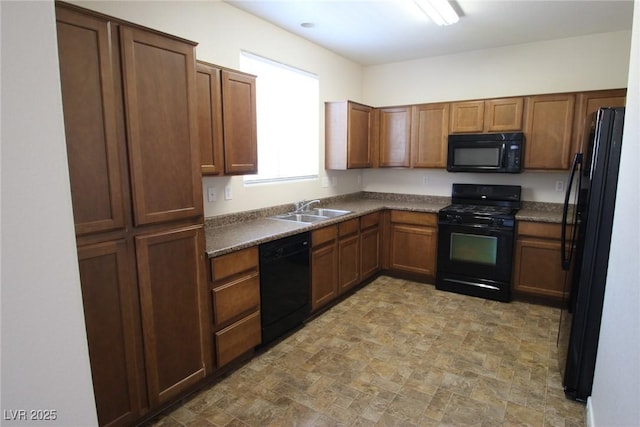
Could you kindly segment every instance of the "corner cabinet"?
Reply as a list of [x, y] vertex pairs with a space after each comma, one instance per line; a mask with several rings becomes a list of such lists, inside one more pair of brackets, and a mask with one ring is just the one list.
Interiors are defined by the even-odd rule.
[[195, 43], [187, 41], [63, 3], [56, 3], [56, 14], [61, 82], [68, 161], [84, 310], [98, 420], [101, 426], [131, 426], [146, 414], [175, 399], [207, 375], [211, 361], [204, 251], [202, 196], [195, 97]]
[[198, 121], [202, 175], [236, 175], [257, 173], [258, 166], [257, 161], [256, 82], [255, 76], [204, 62], [197, 61], [197, 87]]
[[325, 169], [344, 170], [348, 169], [373, 167], [374, 145], [374, 108], [350, 101], [341, 101], [339, 102], [325, 102]]

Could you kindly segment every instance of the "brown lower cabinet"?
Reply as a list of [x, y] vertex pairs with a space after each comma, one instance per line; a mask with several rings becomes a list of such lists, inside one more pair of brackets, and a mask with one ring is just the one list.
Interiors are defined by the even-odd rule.
[[436, 270], [437, 240], [437, 215], [431, 213], [392, 210], [390, 214], [389, 237], [389, 269], [393, 271], [412, 274], [434, 279]]
[[142, 349], [139, 344], [141, 335], [136, 284], [132, 264], [132, 241], [123, 239], [78, 247], [78, 255], [83, 303], [97, 414], [100, 425], [120, 426], [129, 425], [140, 416], [142, 408], [147, 405], [144, 384]]
[[260, 290], [258, 246], [249, 248], [214, 258], [210, 260], [211, 272], [211, 295], [213, 319], [215, 367], [220, 368], [250, 352], [261, 343]]
[[367, 279], [380, 270], [381, 266], [381, 212], [375, 212], [370, 214], [365, 215], [360, 218], [360, 275], [361, 281]]
[[519, 221], [517, 227], [517, 236], [515, 246], [513, 280], [513, 288], [516, 295], [548, 298], [554, 300], [564, 300], [569, 296], [564, 293], [565, 273], [561, 267], [561, 224], [542, 223], [527, 221]]
[[359, 218], [355, 218], [350, 220], [344, 221], [338, 224], [338, 294], [343, 294], [352, 288], [360, 282], [360, 238], [359, 234], [360, 228]]
[[78, 245], [78, 255], [85, 321], [98, 419], [100, 425], [117, 426], [130, 425], [146, 413], [168, 402], [200, 381], [208, 374], [210, 365], [210, 334], [207, 328], [208, 313], [204, 264], [204, 235], [202, 225], [160, 231], [111, 241]]
[[338, 294], [338, 266], [337, 225], [331, 225], [319, 229], [313, 230], [311, 234], [312, 245], [311, 256], [311, 309], [313, 313], [337, 298]]

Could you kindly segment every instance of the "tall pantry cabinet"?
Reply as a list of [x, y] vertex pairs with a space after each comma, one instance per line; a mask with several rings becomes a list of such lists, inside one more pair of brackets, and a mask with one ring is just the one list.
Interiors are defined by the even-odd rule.
[[56, 3], [57, 28], [63, 105], [69, 168], [85, 319], [99, 425], [129, 425], [170, 400], [205, 377], [211, 367], [211, 341], [204, 243], [203, 214], [195, 90], [195, 44], [63, 3]]

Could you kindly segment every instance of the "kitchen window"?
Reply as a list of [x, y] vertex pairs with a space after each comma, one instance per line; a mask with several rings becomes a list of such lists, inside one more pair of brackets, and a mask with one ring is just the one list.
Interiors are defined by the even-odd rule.
[[240, 59], [240, 70], [257, 75], [256, 90], [258, 156], [258, 174], [244, 176], [245, 184], [317, 178], [319, 170], [319, 83], [316, 75], [275, 61], [242, 51]]

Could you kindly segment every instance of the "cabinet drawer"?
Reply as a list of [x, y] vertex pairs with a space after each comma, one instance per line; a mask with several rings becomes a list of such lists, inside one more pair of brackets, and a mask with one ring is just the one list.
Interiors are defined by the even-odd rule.
[[380, 218], [380, 212], [376, 212], [369, 214], [365, 215], [360, 218], [360, 226], [361, 230], [375, 226], [379, 224]]
[[396, 223], [400, 223], [417, 225], [432, 226], [437, 226], [437, 215], [430, 213], [419, 212], [403, 211], [391, 211], [391, 222]]
[[259, 276], [256, 272], [251, 275], [244, 277], [236, 281], [214, 288], [212, 292], [213, 312], [215, 325], [222, 325], [249, 312], [258, 311], [260, 303], [260, 295]]
[[337, 239], [337, 228], [335, 225], [325, 227], [312, 231], [312, 246], [315, 247], [331, 241]]
[[216, 356], [217, 366], [220, 367], [225, 365], [239, 356], [247, 352], [261, 343], [261, 328], [260, 313], [259, 311], [239, 321], [220, 331], [215, 334]]
[[556, 239], [561, 239], [561, 233], [562, 225], [557, 223], [547, 223], [524, 221], [519, 221], [517, 231], [518, 236], [532, 236], [541, 238]]
[[359, 218], [353, 218], [355, 219], [348, 220], [338, 224], [338, 229], [339, 229], [338, 233], [340, 237], [346, 236], [355, 233], [359, 232], [360, 225]]
[[214, 281], [217, 281], [245, 271], [258, 268], [258, 246], [249, 248], [211, 259], [212, 276]]

